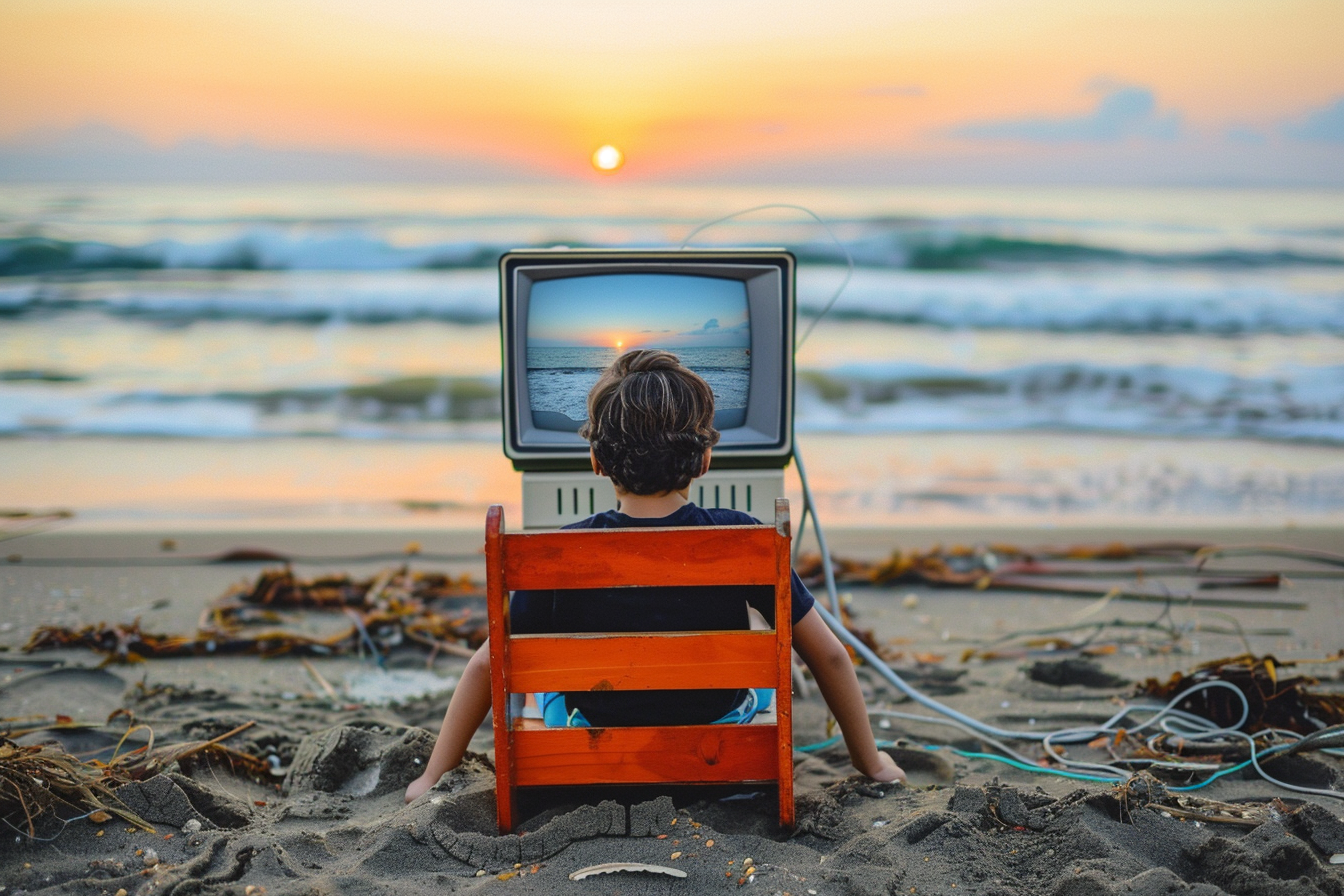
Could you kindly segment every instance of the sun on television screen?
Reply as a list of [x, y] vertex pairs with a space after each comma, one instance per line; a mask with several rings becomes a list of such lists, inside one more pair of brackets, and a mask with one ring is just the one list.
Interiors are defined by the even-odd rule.
[[648, 252], [613, 250], [537, 250], [508, 253], [501, 261], [501, 317], [504, 363], [505, 451], [522, 470], [577, 469], [587, 466], [587, 444], [576, 433], [587, 417], [586, 396], [604, 368], [624, 352], [635, 349], [666, 349], [707, 381], [715, 395], [715, 425], [722, 435], [715, 453], [716, 465], [784, 466], [792, 453], [793, 256], [783, 251]]

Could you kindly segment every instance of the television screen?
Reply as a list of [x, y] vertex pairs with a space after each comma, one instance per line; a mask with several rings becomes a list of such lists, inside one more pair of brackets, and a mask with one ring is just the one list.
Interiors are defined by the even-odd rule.
[[715, 425], [722, 435], [714, 454], [715, 468], [777, 468], [786, 465], [792, 455], [794, 283], [794, 258], [784, 250], [551, 250], [515, 250], [501, 258], [501, 333], [503, 357], [504, 438], [506, 455], [523, 471], [583, 470], [588, 466], [588, 444], [576, 434], [586, 417], [586, 396], [603, 369], [624, 351], [639, 348], [667, 349], [707, 380], [715, 394]]
[[745, 422], [751, 374], [751, 331], [746, 286], [740, 280], [671, 273], [597, 274], [537, 282], [532, 288], [526, 324], [525, 360], [529, 403], [533, 424], [540, 429], [575, 432], [587, 418], [586, 397], [602, 371], [622, 353], [636, 349], [665, 349], [676, 353], [683, 364], [704, 378], [714, 391], [716, 429], [739, 427]]

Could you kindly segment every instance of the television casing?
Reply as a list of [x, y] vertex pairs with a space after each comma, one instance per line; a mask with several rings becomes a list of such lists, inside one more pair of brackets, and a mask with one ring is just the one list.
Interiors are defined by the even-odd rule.
[[650, 250], [646, 249], [515, 249], [500, 258], [500, 306], [504, 452], [523, 477], [523, 525], [528, 528], [562, 525], [617, 506], [610, 481], [591, 473], [588, 443], [575, 434], [534, 426], [527, 381], [527, 327], [532, 285], [545, 280], [615, 274], [666, 273], [740, 280], [746, 289], [752, 359], [747, 407], [743, 425], [721, 428], [721, 439], [713, 452], [712, 471], [692, 484], [691, 497], [698, 505], [738, 508], [750, 513], [770, 515], [775, 497], [783, 497], [783, 473], [793, 454], [794, 390], [793, 344], [796, 319], [794, 255], [783, 249]]

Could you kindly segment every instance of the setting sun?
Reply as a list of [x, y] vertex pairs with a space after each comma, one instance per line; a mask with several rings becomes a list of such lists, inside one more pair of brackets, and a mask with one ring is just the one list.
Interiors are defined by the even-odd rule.
[[622, 166], [624, 161], [623, 153], [614, 146], [608, 144], [600, 147], [595, 151], [592, 157], [592, 164], [597, 170], [608, 173], [614, 172]]

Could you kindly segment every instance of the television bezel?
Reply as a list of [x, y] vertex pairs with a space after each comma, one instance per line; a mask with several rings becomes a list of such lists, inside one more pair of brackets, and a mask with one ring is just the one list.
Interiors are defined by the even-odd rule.
[[589, 469], [587, 443], [564, 446], [528, 445], [523, 440], [530, 429], [519, 420], [527, 405], [525, 358], [527, 296], [519, 297], [520, 277], [526, 277], [527, 288], [541, 280], [580, 275], [579, 269], [590, 266], [592, 274], [667, 273], [728, 277], [746, 283], [773, 272], [778, 278], [778, 307], [773, 289], [768, 296], [755, 297], [747, 285], [749, 318], [768, 311], [778, 315], [778, 342], [762, 328], [752, 327], [753, 370], [748, 417], [750, 423], [758, 392], [756, 358], [778, 353], [779, 373], [775, 433], [763, 434], [765, 440], [739, 446], [727, 437], [713, 450], [714, 469], [779, 468], [787, 466], [793, 454], [795, 381], [793, 343], [796, 325], [796, 258], [785, 249], [731, 248], [682, 250], [553, 248], [512, 250], [500, 258], [500, 323], [501, 329], [503, 445], [505, 453], [518, 471], [560, 471]]

